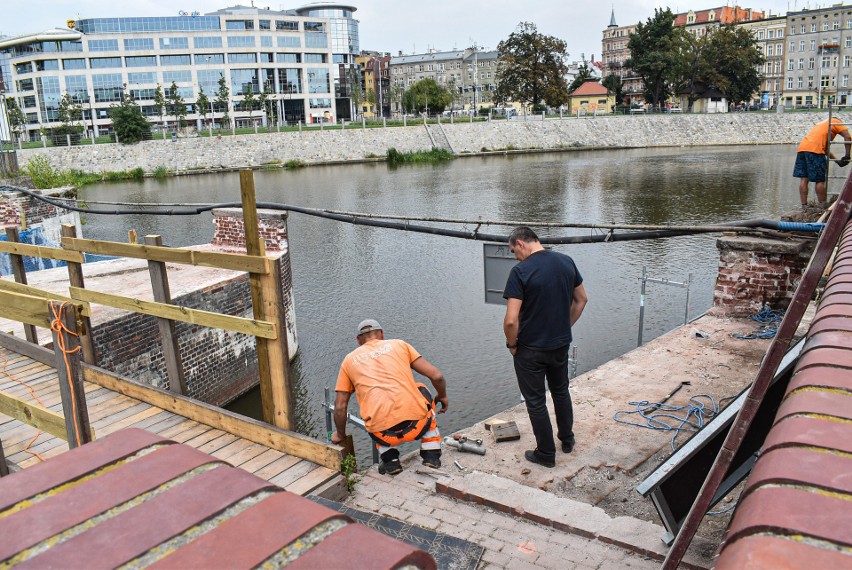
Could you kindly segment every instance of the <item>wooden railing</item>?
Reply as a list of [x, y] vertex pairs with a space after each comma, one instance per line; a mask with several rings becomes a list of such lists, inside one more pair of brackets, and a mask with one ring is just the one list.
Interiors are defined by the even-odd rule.
[[[9, 242], [0, 242], [0, 252], [10, 253], [16, 281], [0, 280], [0, 303], [9, 309], [0, 316], [24, 323], [28, 341], [38, 344], [35, 327], [50, 327], [49, 319], [40, 317], [39, 309], [46, 299], [70, 302], [79, 308], [79, 331], [84, 363], [83, 375], [86, 379], [123, 393], [128, 390], [141, 400], [218, 428], [244, 430], [232, 433], [335, 469], [340, 469], [344, 448], [316, 441], [292, 432], [294, 421], [289, 369], [289, 355], [279, 266], [265, 255], [265, 245], [259, 233], [252, 171], [246, 170], [240, 172], [243, 211], [248, 255], [163, 247], [160, 236], [146, 236], [144, 244], [113, 242], [76, 238], [74, 225], [63, 225], [61, 247], [55, 248], [17, 243], [17, 228], [6, 227]], [[263, 421], [283, 430], [271, 432], [260, 423], [187, 398], [177, 398], [185, 392], [182, 361], [174, 329], [176, 321], [253, 335], [256, 339]], [[97, 367], [97, 358], [91, 336], [90, 316], [92, 303], [156, 317], [159, 323], [169, 382], [170, 393], [122, 378]], [[254, 318], [244, 318], [177, 306], [171, 303], [165, 262], [248, 272]], [[148, 260], [155, 302], [90, 290], [85, 287], [82, 264], [86, 253]], [[27, 286], [22, 259], [23, 255], [67, 261], [70, 285], [68, 297]], [[16, 295], [20, 302], [6, 303], [7, 295]]]

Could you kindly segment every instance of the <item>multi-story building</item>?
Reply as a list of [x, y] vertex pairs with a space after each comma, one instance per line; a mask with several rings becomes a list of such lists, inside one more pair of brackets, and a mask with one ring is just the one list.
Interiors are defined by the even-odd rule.
[[332, 61], [335, 65], [333, 79], [337, 113], [341, 119], [349, 119], [353, 116], [352, 99], [352, 89], [358, 87], [361, 81], [358, 74], [358, 68], [356, 60], [360, 53], [359, 23], [352, 15], [357, 10], [355, 6], [330, 2], [315, 2], [296, 9], [295, 13], [300, 16], [316, 19], [328, 19], [328, 31], [332, 52]]
[[453, 93], [452, 109], [465, 109], [470, 110], [491, 105], [496, 84], [496, 76], [498, 65], [498, 56], [496, 51], [481, 51], [477, 48], [444, 52], [433, 50], [426, 54], [406, 55], [400, 54], [390, 60], [390, 78], [394, 95], [392, 103], [394, 111], [401, 111], [401, 93], [416, 82], [429, 77]]
[[618, 76], [622, 81], [623, 102], [628, 105], [635, 102], [641, 104], [644, 100], [644, 83], [642, 78], [629, 67], [627, 63], [631, 56], [628, 44], [631, 35], [635, 30], [636, 24], [617, 26], [613, 8], [611, 15], [611, 20], [609, 25], [603, 32], [601, 59], [602, 65], [601, 70], [603, 77], [614, 75]]
[[365, 52], [356, 59], [360, 72], [362, 84], [362, 99], [359, 112], [370, 118], [377, 116], [389, 116], [390, 106], [388, 89], [390, 84], [389, 65], [391, 59], [389, 54], [381, 54], [377, 52]]
[[[62, 96], [66, 93], [83, 108], [83, 122], [87, 130], [97, 135], [112, 132], [108, 108], [118, 102], [125, 88], [149, 118], [159, 120], [159, 112], [153, 100], [158, 85], [168, 93], [173, 83], [188, 106], [186, 120], [199, 126], [205, 118], [220, 124], [226, 114], [237, 127], [259, 120], [295, 121], [318, 122], [335, 120], [337, 113], [333, 83], [336, 69], [328, 19], [283, 11], [238, 6], [207, 14], [195, 13], [173, 17], [99, 18], [69, 21], [69, 28], [0, 39], [0, 77], [6, 88], [6, 93], [25, 114], [23, 134], [27, 139], [36, 139], [43, 130], [59, 126], [58, 111]], [[245, 108], [244, 95], [250, 90], [254, 95], [266, 90], [272, 103], [269, 111]], [[228, 107], [214, 104], [221, 76], [230, 92]], [[201, 88], [211, 101], [210, 109], [199, 110], [195, 104]]]
[[737, 25], [749, 31], [755, 40], [765, 59], [765, 63], [758, 68], [761, 78], [761, 86], [759, 92], [755, 94], [751, 103], [766, 109], [777, 104], [781, 99], [784, 87], [784, 57], [786, 20], [785, 16], [770, 16], [766, 18], [743, 22]]
[[849, 78], [852, 67], [852, 6], [837, 6], [787, 13], [786, 52], [786, 74], [782, 100], [786, 107], [815, 106], [822, 107], [830, 103], [847, 104], [851, 103]]
[[766, 18], [764, 13], [734, 6], [723, 6], [711, 9], [696, 11], [690, 11], [676, 14], [673, 24], [676, 27], [685, 27], [687, 31], [697, 37], [701, 37], [724, 24], [736, 24]]

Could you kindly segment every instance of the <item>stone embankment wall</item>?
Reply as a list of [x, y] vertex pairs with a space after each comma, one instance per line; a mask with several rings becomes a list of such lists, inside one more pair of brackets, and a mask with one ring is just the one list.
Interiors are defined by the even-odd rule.
[[[799, 113], [738, 113], [703, 115], [665, 114], [643, 116], [610, 116], [579, 118], [519, 118], [476, 123], [455, 122], [429, 126], [437, 140], [442, 132], [453, 152], [460, 154], [500, 151], [555, 150], [602, 148], [634, 148], [676, 146], [779, 144], [796, 143], [816, 123], [828, 117], [826, 112]], [[195, 171], [279, 165], [295, 159], [307, 164], [363, 160], [383, 155], [392, 147], [404, 152], [431, 149], [434, 137], [422, 126], [363, 129], [356, 124], [343, 129], [338, 127], [316, 130], [216, 138], [212, 137], [146, 141], [135, 145], [104, 145], [18, 150], [18, 160], [22, 167], [34, 155], [46, 155], [52, 166], [60, 169], [73, 168], [94, 172], [141, 168], [150, 173], [159, 166], [176, 171]], [[852, 113], [837, 113], [843, 122], [852, 122]]]

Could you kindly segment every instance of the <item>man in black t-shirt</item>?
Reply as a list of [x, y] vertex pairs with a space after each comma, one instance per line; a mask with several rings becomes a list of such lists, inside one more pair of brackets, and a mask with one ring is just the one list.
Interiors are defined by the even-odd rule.
[[510, 234], [508, 243], [519, 263], [512, 269], [504, 290], [504, 298], [508, 300], [504, 326], [507, 346], [514, 358], [514, 366], [520, 390], [524, 398], [536, 441], [536, 449], [525, 452], [526, 460], [548, 467], [555, 467], [556, 448], [546, 402], [545, 377], [552, 396], [557, 424], [557, 434], [563, 452], [570, 453], [574, 445], [572, 404], [569, 391], [568, 356], [572, 336], [571, 327], [580, 317], [588, 300], [581, 275], [570, 257], [561, 253], [545, 250], [534, 231], [527, 226], [520, 226]]

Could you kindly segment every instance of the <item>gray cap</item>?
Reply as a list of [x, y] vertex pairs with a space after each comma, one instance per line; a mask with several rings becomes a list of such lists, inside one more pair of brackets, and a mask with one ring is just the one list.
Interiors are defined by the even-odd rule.
[[376, 320], [370, 319], [365, 319], [359, 323], [357, 331], [357, 335], [359, 336], [366, 333], [379, 330], [383, 330], [382, 326]]

